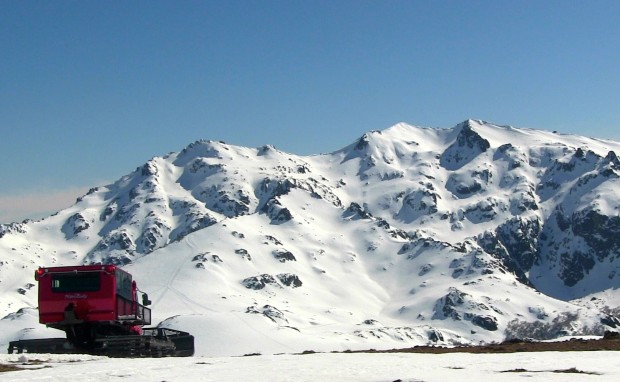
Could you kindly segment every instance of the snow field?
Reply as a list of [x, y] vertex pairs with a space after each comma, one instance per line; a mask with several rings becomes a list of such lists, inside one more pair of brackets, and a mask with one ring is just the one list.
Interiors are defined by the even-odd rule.
[[385, 353], [371, 354], [357, 353], [351, 354], [333, 353], [298, 355], [287, 354], [240, 357], [204, 357], [149, 359], [111, 359], [86, 356], [35, 355], [0, 355], [0, 363], [19, 365], [28, 370], [0, 373], [0, 381], [68, 381], [122, 381], [143, 382], [164, 381], [168, 382], [211, 381], [295, 382], [329, 381], [350, 382], [411, 381], [441, 382], [450, 381], [514, 381], [533, 380], [556, 381], [617, 381], [620, 377], [620, 363], [617, 352], [562, 352], [495, 354], [423, 354]]

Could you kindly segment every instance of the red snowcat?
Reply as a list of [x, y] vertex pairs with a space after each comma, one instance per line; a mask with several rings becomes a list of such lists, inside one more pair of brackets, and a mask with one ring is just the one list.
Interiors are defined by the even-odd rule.
[[[130, 274], [114, 265], [88, 265], [38, 268], [35, 273], [35, 279], [38, 283], [39, 322], [48, 326], [66, 332], [66, 338], [29, 339], [10, 342], [8, 352], [49, 353], [85, 353], [115, 357], [137, 357], [190, 356], [194, 355], [194, 337], [188, 333], [166, 328], [146, 328], [142, 326], [151, 324], [151, 310], [146, 306], [151, 304], [146, 294], [138, 290], [137, 285]], [[140, 292], [141, 303], [137, 300]]]

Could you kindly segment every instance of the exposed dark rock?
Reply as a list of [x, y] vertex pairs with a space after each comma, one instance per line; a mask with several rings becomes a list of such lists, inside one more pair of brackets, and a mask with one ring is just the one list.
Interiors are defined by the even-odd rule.
[[522, 266], [512, 257], [507, 249], [497, 236], [496, 233], [488, 232], [488, 231], [478, 236], [477, 241], [478, 243], [484, 251], [499, 261], [501, 265], [506, 271], [515, 275], [518, 281], [526, 285], [531, 286], [531, 284]]
[[410, 223], [419, 218], [437, 213], [438, 209], [437, 205], [438, 201], [441, 197], [435, 192], [432, 187], [427, 188], [409, 189], [398, 194], [397, 200], [402, 200], [402, 204], [396, 216], [400, 220], [406, 223]]
[[205, 252], [200, 254], [199, 254], [193, 257], [192, 261], [196, 262], [197, 261], [208, 261], [207, 255], [208, 257], [209, 253], [210, 252]]
[[472, 184], [470, 185], [461, 185], [457, 186], [456, 190], [458, 194], [462, 196], [469, 195], [476, 193], [481, 190], [482, 190], [482, 184], [474, 180]]
[[596, 154], [589, 150], [587, 152], [578, 148], [568, 161], [564, 158], [552, 160], [553, 161], [542, 176], [536, 190], [537, 193], [543, 201], [548, 199], [556, 193], [560, 186], [559, 179], [564, 184], [583, 177], [578, 183], [577, 187], [581, 187], [587, 182], [592, 179], [590, 176], [596, 177], [596, 174], [591, 172], [597, 169], [602, 158]]
[[132, 220], [135, 216], [135, 214], [139, 211], [141, 207], [141, 203], [135, 203], [129, 203], [122, 205], [114, 216], [114, 220], [118, 223], [117, 227], [124, 224], [131, 224]]
[[246, 313], [257, 314], [261, 314], [272, 321], [276, 323], [288, 323], [288, 321], [285, 317], [282, 311], [273, 306], [269, 305], [265, 305], [261, 307], [251, 306], [246, 309]]
[[259, 147], [257, 152], [257, 156], [264, 156], [270, 153], [278, 151], [277, 150], [274, 146], [270, 145], [264, 145], [260, 147]]
[[206, 177], [219, 173], [226, 171], [226, 165], [221, 163], [214, 164], [210, 163], [204, 158], [198, 158], [192, 162], [191, 161], [191, 166], [188, 171], [192, 174], [200, 173], [201, 176]]
[[258, 188], [257, 194], [262, 195], [265, 201], [264, 203], [279, 196], [285, 195], [289, 193], [292, 189], [297, 187], [293, 180], [288, 178], [282, 179], [278, 179], [264, 178], [261, 182]]
[[271, 224], [281, 224], [289, 221], [293, 219], [291, 212], [287, 208], [282, 206], [280, 202], [276, 199], [272, 199], [266, 204], [262, 210], [271, 220]]
[[494, 331], [498, 329], [498, 323], [496, 318], [488, 314], [479, 314], [476, 312], [488, 312], [492, 311], [498, 314], [503, 314], [500, 310], [475, 301], [472, 296], [457, 289], [458, 288], [451, 287], [446, 295], [437, 301], [435, 305], [433, 319], [443, 319], [450, 318], [457, 321], [463, 320], [470, 321], [475, 325], [490, 331]]
[[249, 277], [243, 280], [242, 283], [246, 288], [256, 290], [260, 290], [271, 284], [272, 285], [278, 286], [276, 279], [272, 276], [268, 274], [263, 274], [261, 275]]
[[[600, 320], [601, 324], [605, 325], [612, 328], [620, 328], [620, 321], [617, 317], [609, 315], [605, 315], [607, 316], [601, 318]], [[620, 337], [620, 333], [615, 333], [619, 335], [617, 336]]]
[[171, 228], [167, 224], [166, 222], [159, 217], [157, 213], [151, 211], [147, 216], [145, 220], [145, 224], [142, 232], [136, 241], [136, 251], [139, 253], [149, 253], [156, 249], [165, 245]]
[[603, 260], [613, 253], [620, 254], [620, 216], [610, 216], [604, 215], [593, 209], [587, 211], [575, 213], [572, 217], [572, 229], [574, 234], [582, 237], [586, 242], [595, 252], [599, 261]]
[[153, 225], [146, 229], [138, 240], [138, 244], [137, 251], [143, 253], [149, 253], [160, 246], [160, 243], [163, 244], [164, 236], [161, 227], [157, 225]]
[[95, 249], [98, 250], [106, 250], [113, 249], [130, 250], [135, 249], [135, 246], [131, 238], [126, 231], [115, 231], [104, 237], [99, 243]]
[[508, 162], [508, 169], [513, 170], [519, 168], [523, 166], [527, 163], [526, 156], [510, 143], [506, 143], [508, 144], [501, 145], [497, 150], [493, 159], [496, 161], [501, 160]]
[[563, 209], [561, 205], [557, 206], [552, 216], [555, 216], [556, 223], [558, 227], [559, 228], [563, 231], [564, 231], [568, 230], [571, 226], [571, 224], [570, 217], [565, 214]]
[[435, 330], [432, 330], [428, 332], [428, 340], [432, 342], [443, 342], [444, 340], [443, 334], [439, 331]]
[[191, 233], [215, 224], [219, 221], [207, 213], [205, 213], [203, 208], [194, 202], [175, 200], [170, 201], [170, 206], [174, 216], [179, 216], [179, 224], [170, 232], [169, 237], [170, 241], [178, 241]]
[[522, 272], [527, 272], [536, 264], [540, 261], [538, 249], [538, 238], [542, 230], [540, 222], [537, 218], [526, 219], [521, 217], [515, 217], [499, 226], [496, 231], [498, 239], [506, 249], [510, 258], [514, 259]]
[[287, 261], [296, 261], [296, 259], [294, 255], [289, 251], [283, 250], [277, 250], [272, 252], [273, 257], [277, 259], [279, 262], [283, 263]]
[[280, 241], [276, 238], [270, 235], [266, 235], [265, 238], [268, 241], [264, 244], [272, 243], [276, 245], [282, 245], [282, 242]]
[[367, 133], [360, 138], [356, 144], [355, 149], [355, 150], [360, 151], [361, 151], [369, 147], [369, 140], [370, 142], [369, 134]]
[[297, 173], [302, 174], [306, 174], [311, 172], [309, 168], [305, 165], [298, 165], [297, 168]]
[[141, 175], [146, 177], [147, 176], [156, 176], [158, 173], [158, 169], [156, 165], [153, 161], [150, 161], [141, 167]]
[[407, 259], [414, 259], [427, 250], [440, 251], [448, 249], [453, 249], [459, 253], [459, 249], [450, 245], [449, 243], [438, 241], [432, 238], [418, 238], [408, 235], [408, 239], [412, 240], [402, 245], [398, 252], [399, 255], [407, 254]]
[[0, 238], [4, 237], [6, 234], [13, 233], [25, 234], [27, 231], [27, 225], [22, 223], [12, 223], [8, 224], [0, 224]]
[[180, 240], [184, 237], [191, 233], [210, 226], [217, 223], [217, 220], [209, 215], [199, 216], [194, 216], [188, 215], [187, 218], [193, 218], [193, 220], [187, 222], [185, 226], [178, 227], [182, 229], [173, 231], [170, 236], [171, 241], [176, 241]]
[[371, 219], [373, 218], [372, 214], [371, 214], [362, 208], [358, 203], [352, 202], [343, 214], [343, 218], [348, 218], [356, 220], [359, 219]]
[[455, 172], [451, 173], [446, 184], [446, 188], [455, 196], [462, 199], [470, 197], [485, 190], [487, 185], [490, 184], [494, 174], [488, 169], [484, 169], [482, 170], [477, 170], [465, 172]]
[[498, 328], [498, 323], [496, 318], [491, 316], [472, 315], [466, 316], [466, 318], [470, 319], [473, 324], [482, 328], [489, 331], [496, 331]]
[[120, 253], [116, 252], [112, 252], [111, 254], [103, 256], [102, 260], [91, 263], [91, 264], [96, 263], [102, 263], [120, 266], [124, 266], [129, 264], [133, 262], [133, 257], [130, 252]]
[[197, 158], [216, 158], [221, 157], [217, 148], [217, 144], [212, 141], [204, 140], [200, 140], [194, 142], [190, 144], [181, 151], [174, 162], [175, 165], [180, 166], [184, 166], [188, 163]]
[[468, 205], [464, 211], [465, 217], [471, 222], [476, 224], [493, 220], [497, 216], [499, 207], [500, 207], [499, 202], [497, 199], [490, 197], [486, 199], [469, 206]]
[[69, 218], [62, 227], [62, 231], [67, 239], [73, 238], [81, 232], [86, 230], [90, 227], [89, 223], [83, 215], [79, 213], [76, 213]]
[[527, 211], [535, 211], [539, 210], [539, 208], [536, 197], [533, 191], [528, 191], [519, 193], [518, 193], [510, 197], [510, 210], [514, 215], [518, 215], [523, 213]]
[[561, 262], [559, 275], [566, 286], [571, 287], [575, 285], [594, 267], [595, 263], [593, 256], [591, 254], [578, 251], [574, 251], [572, 252], [560, 252], [560, 258]]
[[546, 319], [548, 316], [548, 314], [543, 307], [529, 307], [527, 311], [535, 315], [537, 319], [542, 320]]
[[435, 319], [440, 319], [451, 318], [454, 320], [461, 320], [461, 316], [455, 307], [465, 304], [465, 297], [469, 295], [453, 287], [450, 286], [449, 293], [437, 301], [434, 309], [435, 313], [433, 317]]
[[363, 325], [371, 325], [371, 326], [379, 324], [380, 323], [376, 320], [372, 319], [367, 319], [362, 322]]
[[[342, 202], [334, 192], [332, 188], [313, 178], [302, 179], [288, 178], [264, 178], [259, 185], [255, 192], [259, 200], [259, 210], [264, 213], [268, 204], [280, 196], [288, 194], [293, 189], [300, 189], [309, 192], [312, 197], [319, 199], [323, 199], [338, 207], [342, 207]], [[327, 179], [323, 178], [322, 180], [324, 183]]]
[[251, 261], [251, 256], [246, 249], [236, 249], [235, 252], [236, 254], [241, 256], [244, 259]]
[[432, 270], [433, 268], [432, 264], [425, 264], [425, 265], [421, 267], [419, 273], [418, 271], [418, 276], [422, 276], [426, 274]]
[[[558, 275], [565, 285], [570, 287], [576, 285], [587, 276], [597, 263], [616, 257], [620, 254], [620, 216], [607, 216], [592, 208], [588, 208], [568, 215], [561, 206], [558, 206], [551, 215], [551, 219], [544, 228], [540, 238], [546, 238], [543, 249], [548, 258], [559, 263]], [[565, 236], [561, 237], [554, 236], [553, 226], [554, 222], [563, 232]], [[581, 247], [577, 250], [571, 243], [576, 238], [582, 241]]]
[[229, 218], [246, 215], [250, 212], [249, 202], [249, 196], [241, 190], [237, 190], [235, 193], [227, 190], [216, 190], [215, 187], [211, 189], [204, 195], [207, 201], [207, 207], [212, 210], [222, 214]]
[[283, 274], [278, 274], [277, 277], [280, 281], [280, 282], [286, 286], [290, 286], [294, 288], [296, 288], [302, 286], [302, 282], [297, 275], [289, 273], [281, 273]]
[[614, 151], [609, 151], [605, 159], [606, 162], [612, 164], [614, 168], [620, 168], [620, 160]]
[[442, 153], [440, 157], [440, 165], [449, 170], [455, 170], [459, 169], [471, 161], [480, 154], [490, 148], [490, 143], [471, 128], [470, 120], [459, 125], [460, 130], [455, 142]]
[[118, 207], [117, 202], [118, 201], [114, 200], [112, 202], [111, 201], [100, 216], [100, 221], [106, 221], [109, 217], [115, 213]]

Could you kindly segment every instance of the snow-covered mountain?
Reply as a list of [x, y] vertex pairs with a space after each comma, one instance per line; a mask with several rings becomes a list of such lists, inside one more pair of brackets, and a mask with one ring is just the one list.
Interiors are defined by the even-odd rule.
[[155, 158], [109, 186], [92, 189], [69, 208], [43, 220], [0, 225], [0, 315], [0, 343], [43, 333], [36, 320], [36, 292], [32, 275], [37, 266], [104, 262], [123, 265], [154, 300], [153, 314], [163, 325], [191, 331], [197, 336], [197, 350], [206, 354], [223, 354], [407, 346], [432, 342], [448, 344], [498, 341], [511, 336], [552, 337], [567, 334], [597, 334], [619, 327], [620, 251], [620, 143], [469, 120], [449, 129], [421, 128], [403, 124], [365, 134], [358, 141], [334, 153], [304, 157], [282, 152], [269, 145], [257, 149], [199, 140], [179, 152]]

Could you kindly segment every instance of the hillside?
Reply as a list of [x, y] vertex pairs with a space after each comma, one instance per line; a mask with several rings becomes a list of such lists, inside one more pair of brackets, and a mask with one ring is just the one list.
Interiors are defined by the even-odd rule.
[[266, 146], [254, 149], [210, 141], [196, 141], [179, 152], [152, 159], [111, 185], [92, 189], [69, 208], [42, 220], [0, 225], [0, 315], [0, 344], [22, 337], [46, 335], [36, 322], [36, 292], [32, 275], [37, 266], [104, 262], [123, 265], [153, 299], [154, 319], [162, 325], [193, 331], [199, 354], [234, 354], [405, 347], [431, 343], [447, 345], [499, 341], [513, 337], [552, 338], [567, 334], [599, 334], [617, 328], [620, 284], [620, 195], [618, 191], [620, 143], [468, 120], [450, 129], [431, 129], [399, 124], [382, 131], [369, 132], [354, 143], [334, 153], [301, 157]]

